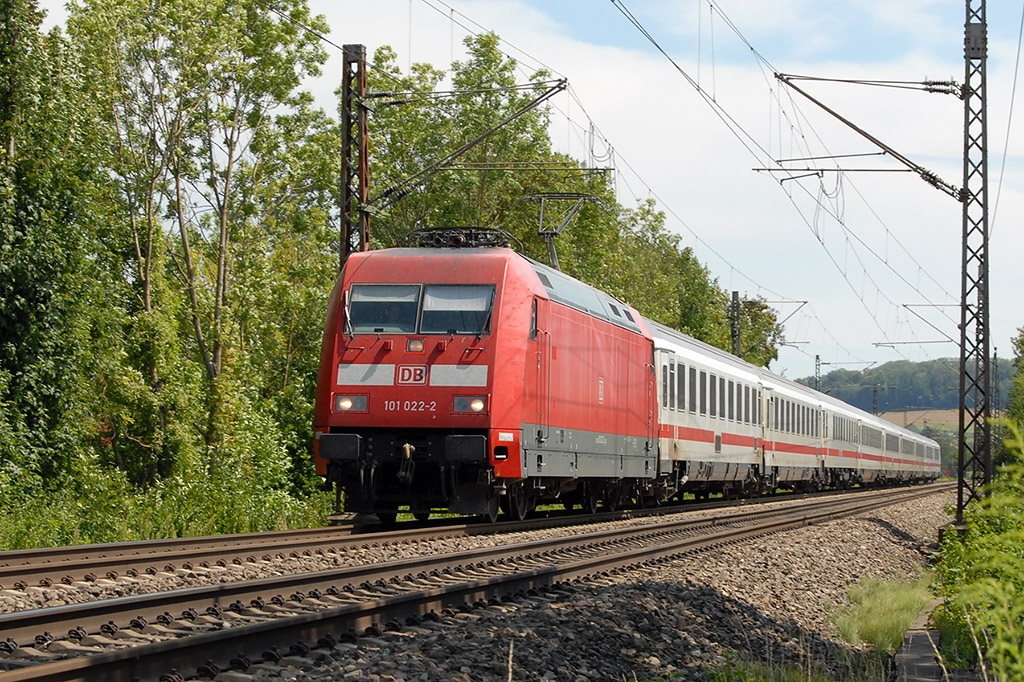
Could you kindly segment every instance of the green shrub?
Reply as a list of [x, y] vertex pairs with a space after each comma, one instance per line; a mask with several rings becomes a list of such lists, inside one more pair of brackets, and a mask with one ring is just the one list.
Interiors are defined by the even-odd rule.
[[1011, 436], [1007, 441], [1008, 463], [1002, 468], [990, 487], [989, 495], [979, 503], [970, 504], [965, 513], [966, 526], [962, 537], [955, 533], [947, 533], [941, 546], [940, 559], [937, 565], [939, 592], [944, 601], [934, 616], [943, 633], [943, 655], [955, 665], [980, 662], [996, 680], [1024, 680], [1024, 519], [1024, 442], [1014, 425], [1006, 423]]

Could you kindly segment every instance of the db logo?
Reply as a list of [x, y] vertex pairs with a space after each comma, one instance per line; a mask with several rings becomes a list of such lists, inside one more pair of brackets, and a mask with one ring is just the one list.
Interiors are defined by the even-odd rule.
[[426, 383], [427, 374], [427, 370], [426, 366], [399, 366], [397, 384], [406, 384], [421, 385]]

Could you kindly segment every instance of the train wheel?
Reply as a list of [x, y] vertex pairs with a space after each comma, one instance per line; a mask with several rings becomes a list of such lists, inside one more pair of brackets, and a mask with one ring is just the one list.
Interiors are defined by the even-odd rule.
[[487, 511], [480, 515], [480, 520], [485, 523], [496, 523], [499, 513], [499, 496], [495, 495], [487, 501]]
[[530, 510], [529, 498], [522, 484], [513, 484], [509, 487], [503, 502], [503, 510], [513, 521], [522, 521]]
[[379, 520], [383, 524], [395, 524], [397, 517], [397, 513], [393, 512], [375, 512], [375, 514]]
[[595, 514], [597, 511], [600, 495], [594, 486], [588, 483], [585, 488], [583, 500], [583, 506], [585, 513], [591, 514]]
[[417, 521], [424, 522], [429, 519], [430, 513], [429, 511], [420, 511], [412, 513], [414, 517]]
[[619, 507], [621, 499], [621, 493], [620, 488], [616, 486], [605, 491], [603, 497], [603, 504], [606, 511], [615, 512]]

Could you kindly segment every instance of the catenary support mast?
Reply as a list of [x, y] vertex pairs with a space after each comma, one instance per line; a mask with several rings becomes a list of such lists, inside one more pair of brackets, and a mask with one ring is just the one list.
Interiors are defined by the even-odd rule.
[[341, 120], [342, 134], [341, 203], [340, 248], [340, 267], [344, 267], [348, 255], [354, 250], [364, 251], [369, 249], [369, 214], [366, 209], [369, 191], [368, 129], [368, 113], [365, 103], [367, 91], [366, 48], [362, 45], [344, 45], [343, 49], [342, 102]]
[[963, 205], [962, 294], [960, 334], [960, 364], [957, 522], [962, 522], [964, 509], [971, 499], [979, 499], [992, 477], [990, 416], [991, 412], [990, 385], [988, 286], [988, 215], [986, 82], [987, 36], [985, 0], [967, 0], [965, 30], [965, 78], [962, 97], [964, 102], [964, 177], [961, 198]]

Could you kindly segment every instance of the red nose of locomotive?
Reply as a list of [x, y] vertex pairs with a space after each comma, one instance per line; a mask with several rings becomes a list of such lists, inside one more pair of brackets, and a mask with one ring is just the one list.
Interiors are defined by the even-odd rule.
[[[379, 275], [361, 259], [350, 261], [337, 305], [333, 352], [325, 351], [321, 362], [329, 361], [329, 372], [322, 367], [317, 397], [318, 471], [347, 490], [347, 510], [391, 513], [414, 499], [424, 508], [451, 506], [465, 487], [462, 477], [486, 467], [488, 460], [488, 433], [492, 417], [493, 337], [491, 330], [498, 286], [492, 281], [459, 282], [467, 273], [429, 270], [435, 259], [420, 260], [418, 269], [398, 259], [394, 264], [413, 270], [426, 281], [396, 283], [395, 267]], [[402, 280], [413, 274], [408, 270], [401, 273]]]
[[331, 391], [331, 420], [332, 424], [385, 428], [486, 428], [490, 385], [490, 330], [495, 293], [494, 284], [390, 284], [352, 283], [344, 293], [344, 316], [336, 347], [336, 370]]

